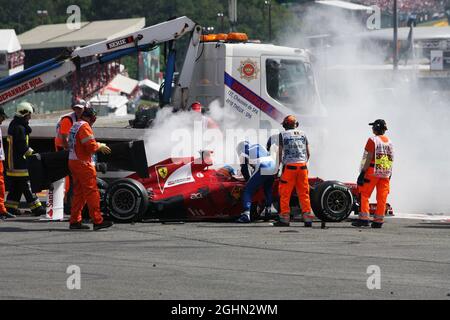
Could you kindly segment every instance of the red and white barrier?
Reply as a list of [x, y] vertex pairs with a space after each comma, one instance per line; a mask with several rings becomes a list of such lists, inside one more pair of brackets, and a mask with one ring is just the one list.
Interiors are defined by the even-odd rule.
[[64, 204], [65, 182], [65, 178], [57, 181], [53, 183], [53, 190], [49, 190], [47, 198], [46, 218], [42, 220], [51, 221], [64, 221]]

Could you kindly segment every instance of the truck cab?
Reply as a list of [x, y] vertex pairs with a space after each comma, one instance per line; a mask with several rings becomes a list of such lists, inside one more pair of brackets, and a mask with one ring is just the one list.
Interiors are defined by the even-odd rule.
[[188, 105], [197, 100], [207, 107], [216, 100], [221, 107], [231, 110], [239, 121], [245, 123], [246, 127], [266, 129], [281, 129], [280, 124], [286, 115], [295, 114], [299, 119], [301, 125], [307, 127], [311, 126], [324, 115], [324, 110], [321, 104], [308, 52], [300, 49], [243, 41], [229, 41], [230, 34], [227, 41], [209, 41], [204, 37], [199, 49], [199, 56], [196, 62], [189, 91]]

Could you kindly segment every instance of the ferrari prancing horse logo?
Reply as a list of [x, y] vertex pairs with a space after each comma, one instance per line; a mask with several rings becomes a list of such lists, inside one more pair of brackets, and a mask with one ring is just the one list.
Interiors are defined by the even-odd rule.
[[240, 187], [234, 187], [231, 192], [231, 196], [236, 200], [240, 200], [241, 196], [242, 188]]
[[158, 173], [162, 179], [165, 179], [166, 178], [168, 174], [168, 170], [167, 167], [162, 167], [157, 169]]

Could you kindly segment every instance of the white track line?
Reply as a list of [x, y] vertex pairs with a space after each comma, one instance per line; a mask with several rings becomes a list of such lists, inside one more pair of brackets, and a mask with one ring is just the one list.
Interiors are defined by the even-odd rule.
[[402, 219], [423, 220], [431, 221], [450, 222], [450, 215], [446, 214], [423, 214], [403, 213], [395, 213], [395, 216], [391, 217], [387, 215], [387, 218], [392, 219], [397, 219], [395, 218]]

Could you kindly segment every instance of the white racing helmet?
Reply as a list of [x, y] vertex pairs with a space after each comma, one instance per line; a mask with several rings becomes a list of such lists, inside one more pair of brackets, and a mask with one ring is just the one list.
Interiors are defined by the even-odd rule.
[[24, 101], [19, 104], [16, 109], [16, 116], [20, 117], [24, 117], [30, 114], [33, 114], [34, 112], [34, 108], [32, 104]]

